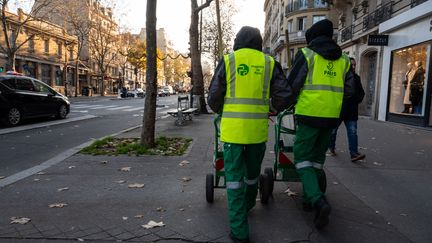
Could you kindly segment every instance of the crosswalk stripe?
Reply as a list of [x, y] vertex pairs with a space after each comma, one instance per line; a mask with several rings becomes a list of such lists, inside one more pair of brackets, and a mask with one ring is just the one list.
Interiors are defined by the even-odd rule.
[[88, 109], [94, 110], [95, 109], [99, 109], [112, 108], [117, 106], [114, 105], [111, 105], [107, 106], [100, 106], [89, 108]]
[[121, 107], [109, 108], [105, 110], [117, 110], [130, 108], [133, 106], [119, 106]]
[[139, 109], [143, 110], [145, 108], [141, 107], [134, 107], [136, 108], [126, 109], [123, 111], [132, 111], [141, 110]]

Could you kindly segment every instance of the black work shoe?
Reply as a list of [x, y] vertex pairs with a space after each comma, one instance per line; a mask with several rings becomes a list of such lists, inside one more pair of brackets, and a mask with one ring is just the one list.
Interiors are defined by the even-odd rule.
[[334, 148], [330, 148], [329, 151], [331, 156], [336, 156], [337, 155]]
[[330, 206], [326, 200], [325, 197], [322, 197], [315, 203], [314, 208], [315, 206], [316, 213], [314, 221], [315, 227], [318, 229], [322, 229], [329, 223], [329, 219], [328, 217], [331, 211], [331, 207]]
[[232, 243], [248, 243], [250, 242], [248, 238], [246, 239], [239, 239], [235, 237], [232, 233], [231, 231], [229, 235], [230, 239], [234, 242]]
[[361, 160], [365, 158], [365, 154], [362, 154], [358, 153], [358, 154], [351, 156], [351, 161], [353, 162], [357, 162], [355, 161]]
[[302, 205], [303, 211], [308, 212], [314, 211], [313, 210], [313, 208], [311, 204], [310, 203], [302, 202]]

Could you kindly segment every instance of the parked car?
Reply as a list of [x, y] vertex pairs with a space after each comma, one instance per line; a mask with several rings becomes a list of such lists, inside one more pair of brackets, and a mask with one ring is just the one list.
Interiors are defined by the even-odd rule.
[[15, 74], [13, 75], [4, 75], [0, 76], [0, 119], [8, 125], [15, 126], [27, 118], [35, 117], [54, 116], [57, 118], [62, 119], [66, 118], [70, 110], [70, 103], [67, 97], [57, 92], [46, 84], [36, 79]]
[[167, 86], [163, 88], [163, 92], [165, 93], [165, 96], [170, 96], [171, 94], [169, 87], [167, 87]]
[[169, 92], [164, 89], [158, 89], [158, 96], [160, 97], [169, 96]]
[[165, 86], [164, 89], [164, 91], [169, 93], [171, 95], [176, 94], [176, 93], [173, 87], [171, 86]]
[[140, 88], [136, 88], [138, 89], [128, 91], [127, 93], [127, 97], [138, 98], [144, 98], [145, 96], [145, 91]]

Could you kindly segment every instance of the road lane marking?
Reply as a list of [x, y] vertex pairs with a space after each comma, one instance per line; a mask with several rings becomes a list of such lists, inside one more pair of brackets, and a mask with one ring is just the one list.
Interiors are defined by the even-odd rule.
[[109, 108], [105, 110], [117, 110], [130, 108], [133, 106], [119, 106], [121, 107]]
[[144, 107], [135, 107], [137, 108], [126, 109], [123, 111], [132, 111], [141, 110], [139, 109], [144, 110]]
[[86, 115], [84, 116], [77, 117], [62, 119], [63, 120], [58, 120], [46, 122], [35, 124], [26, 125], [15, 127], [3, 129], [0, 129], [0, 135], [5, 134], [16, 132], [33, 129], [50, 126], [62, 124], [77, 121], [95, 118], [98, 116], [90, 115]]

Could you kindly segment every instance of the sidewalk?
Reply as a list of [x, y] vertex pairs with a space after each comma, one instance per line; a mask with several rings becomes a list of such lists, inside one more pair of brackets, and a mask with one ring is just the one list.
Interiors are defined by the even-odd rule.
[[[44, 174], [34, 175], [0, 190], [0, 242], [42, 242], [47, 239], [53, 242], [87, 241], [98, 242], [120, 241], [143, 242], [230, 242], [225, 190], [215, 189], [215, 202], [209, 205], [205, 199], [205, 174], [212, 173], [213, 139], [212, 115], [195, 116], [193, 121], [182, 127], [175, 126], [172, 118], [157, 120], [157, 135], [190, 137], [195, 139], [187, 155], [173, 157], [151, 156], [90, 156], [78, 154], [46, 170]], [[301, 211], [301, 196], [291, 197], [283, 192], [289, 187], [293, 191], [301, 193], [301, 183], [275, 183], [273, 196], [268, 205], [263, 206], [258, 202], [249, 217], [252, 242], [432, 242], [432, 237], [429, 231], [432, 210], [429, 201], [432, 196], [430, 188], [432, 150], [431, 143], [432, 132], [362, 119], [359, 123], [360, 144], [367, 155], [367, 161], [352, 164], [346, 152], [338, 150], [338, 157], [329, 157], [326, 166], [328, 186], [328, 199], [333, 207], [329, 227], [317, 233], [312, 223], [314, 214]], [[263, 168], [273, 164], [273, 133], [271, 132]], [[337, 143], [339, 149], [346, 150], [346, 135], [341, 127]], [[10, 217], [26, 217], [32, 220], [25, 225], [11, 224]], [[142, 228], [151, 220], [165, 223], [164, 227], [149, 229]], [[124, 137], [139, 137], [141, 131], [137, 129], [120, 135]], [[132, 183], [143, 183], [145, 188], [127, 188]], [[51, 208], [47, 205], [65, 202], [64, 208]], [[178, 164], [184, 160], [191, 162], [183, 167]], [[129, 172], [119, 171], [124, 167], [131, 167]], [[192, 179], [184, 182], [182, 178]]]

